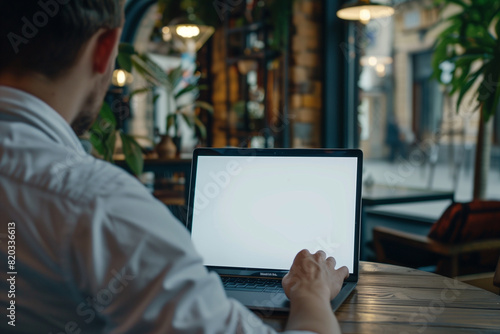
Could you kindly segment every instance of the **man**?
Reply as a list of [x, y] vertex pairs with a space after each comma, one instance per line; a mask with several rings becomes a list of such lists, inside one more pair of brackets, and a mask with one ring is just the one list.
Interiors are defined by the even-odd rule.
[[[17, 0], [3, 3], [0, 12], [0, 171], [0, 252], [2, 259], [0, 306], [6, 314], [0, 321], [0, 332], [6, 333], [275, 333], [253, 314], [236, 301], [227, 298], [217, 276], [207, 272], [191, 243], [188, 233], [163, 205], [154, 199], [138, 181], [114, 166], [86, 155], [75, 134], [86, 130], [96, 117], [112, 73], [123, 20], [123, 3], [119, 0]], [[291, 333], [299, 330], [326, 333], [339, 332], [339, 327], [328, 302], [339, 292], [343, 280], [348, 274], [346, 267], [335, 270], [335, 260], [320, 252], [313, 255], [303, 250], [296, 257], [289, 273], [283, 280], [284, 289], [291, 301], [290, 319], [286, 327]]]

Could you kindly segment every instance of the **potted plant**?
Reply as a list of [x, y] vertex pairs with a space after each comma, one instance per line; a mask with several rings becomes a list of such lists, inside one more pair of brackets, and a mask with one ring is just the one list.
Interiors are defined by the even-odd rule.
[[[158, 87], [164, 88], [172, 101], [167, 104], [167, 108], [174, 107], [169, 110], [166, 120], [167, 133], [160, 135], [167, 136], [169, 131], [173, 133], [172, 140], [180, 152], [180, 122], [183, 121], [194, 130], [195, 135], [202, 139], [206, 139], [207, 133], [206, 128], [194, 109], [203, 109], [213, 113], [213, 108], [209, 103], [195, 100], [199, 91], [204, 87], [198, 85], [198, 77], [194, 77], [186, 84], [178, 89], [183, 77], [183, 69], [178, 67], [167, 73], [147, 55], [138, 53], [130, 44], [122, 43], [119, 48], [118, 63], [122, 69], [130, 73], [133, 67], [147, 82], [146, 86], [135, 90], [129, 94], [129, 99], [138, 94], [154, 91]], [[109, 106], [104, 102], [98, 118], [90, 130], [91, 135], [90, 140], [94, 148], [105, 160], [113, 162], [113, 154], [115, 150], [115, 143], [117, 136], [121, 138], [123, 145], [123, 152], [125, 156], [125, 161], [134, 174], [138, 175], [142, 174], [143, 163], [142, 149], [133, 136], [125, 134], [121, 129], [117, 129], [117, 122]], [[187, 94], [193, 94], [192, 102], [180, 105], [179, 101]], [[156, 102], [157, 95], [154, 99]]]
[[[136, 69], [138, 73], [146, 79], [148, 85], [131, 93], [131, 95], [152, 91], [160, 87], [167, 91], [168, 100], [167, 105], [166, 132], [164, 136], [170, 134], [179, 152], [181, 144], [180, 122], [184, 121], [193, 131], [195, 136], [203, 140], [206, 139], [207, 131], [205, 126], [198, 116], [200, 108], [213, 114], [213, 107], [207, 102], [196, 100], [200, 90], [206, 88], [198, 84], [199, 76], [192, 77], [188, 80], [183, 80], [184, 69], [180, 66], [167, 73], [149, 57], [145, 54], [139, 54], [131, 45], [123, 44], [120, 49], [120, 54], [118, 58], [120, 64], [126, 71], [131, 71], [132, 67]], [[182, 102], [187, 95], [191, 95], [186, 102]]]
[[[480, 112], [480, 118], [475, 160], [473, 199], [484, 199], [486, 195], [487, 175], [489, 170], [492, 127], [492, 117], [498, 108], [500, 96], [500, 0], [437, 0], [436, 2], [445, 9], [454, 6], [459, 9], [457, 13], [446, 18], [444, 22], [445, 28], [439, 35], [436, 42], [433, 61], [434, 77], [451, 88], [448, 90], [450, 95], [458, 94], [457, 109], [463, 102], [465, 97], [472, 95], [477, 103], [476, 107]], [[451, 81], [445, 83], [442, 79], [442, 65], [445, 61], [452, 65]]]
[[[194, 132], [194, 136], [204, 140], [207, 136], [207, 129], [199, 117], [195, 109], [203, 109], [213, 114], [213, 106], [206, 102], [196, 100], [200, 90], [206, 87], [198, 85], [199, 76], [192, 77], [188, 82], [184, 82], [184, 85], [177, 89], [182, 81], [183, 73], [183, 69], [179, 66], [168, 73], [168, 85], [165, 86], [172, 103], [167, 103], [166, 133], [174, 133], [173, 138], [179, 152], [181, 145], [181, 141], [180, 122], [184, 121]], [[181, 102], [186, 95], [191, 95], [187, 98], [187, 102]]]
[[118, 122], [109, 105], [105, 101], [101, 108], [99, 115], [89, 131], [90, 135], [89, 139], [93, 147], [104, 160], [113, 163], [114, 161], [113, 155], [115, 150], [117, 136], [121, 138], [123, 151], [126, 163], [134, 175], [138, 176], [142, 174], [144, 162], [142, 153], [142, 149], [133, 136], [126, 134], [117, 126]]

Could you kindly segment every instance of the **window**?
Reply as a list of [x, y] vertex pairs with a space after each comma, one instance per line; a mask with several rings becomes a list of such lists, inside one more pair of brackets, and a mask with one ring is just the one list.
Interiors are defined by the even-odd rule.
[[[359, 138], [359, 147], [364, 151], [366, 168], [365, 177], [373, 178], [376, 183], [387, 184], [386, 172], [390, 171], [402, 176], [397, 186], [405, 186], [449, 190], [455, 190], [456, 200], [465, 201], [472, 199], [473, 165], [479, 116], [474, 107], [464, 102], [457, 111], [455, 97], [449, 97], [445, 87], [432, 77], [433, 45], [440, 28], [435, 26], [440, 21], [439, 11], [431, 0], [415, 0], [411, 1], [396, 1], [396, 14], [388, 19], [373, 20], [364, 26], [358, 22], [345, 23], [354, 34], [348, 35], [346, 39], [355, 53], [360, 71], [348, 71], [346, 81], [353, 76], [357, 77], [353, 84], [347, 87], [358, 95], [355, 103], [359, 130], [350, 132]], [[492, 162], [487, 197], [500, 198], [500, 187], [493, 182], [499, 182], [498, 171], [500, 163], [500, 117], [498, 113], [494, 120], [494, 131], [492, 153]], [[437, 218], [445, 204], [434, 213]]]

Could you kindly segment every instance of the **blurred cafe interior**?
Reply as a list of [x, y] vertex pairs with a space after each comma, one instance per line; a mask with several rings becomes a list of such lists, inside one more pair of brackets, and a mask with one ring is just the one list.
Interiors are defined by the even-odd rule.
[[[489, 73], [486, 63], [500, 63], [500, 56], [487, 43], [500, 43], [495, 28], [499, 15], [486, 17], [485, 2], [440, 0], [380, 0], [376, 6], [369, 1], [291, 0], [126, 0], [126, 19], [116, 69], [98, 120], [81, 141], [92, 154], [114, 163], [132, 173], [184, 223], [192, 152], [197, 147], [288, 148], [360, 148], [364, 154], [361, 249], [361, 260], [391, 263], [456, 277], [499, 294], [492, 279], [500, 254], [500, 160], [499, 71]], [[429, 238], [429, 231], [438, 223], [458, 236], [453, 241]], [[457, 21], [472, 20], [467, 29], [457, 28]], [[474, 233], [466, 233], [463, 224], [471, 228]]]

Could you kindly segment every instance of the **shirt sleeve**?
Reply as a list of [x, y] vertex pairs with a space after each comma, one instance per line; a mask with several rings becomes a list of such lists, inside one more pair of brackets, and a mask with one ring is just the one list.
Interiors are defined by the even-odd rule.
[[[88, 212], [81, 217], [71, 239], [70, 254], [71, 272], [81, 299], [77, 311], [85, 322], [102, 321], [105, 333], [254, 333], [271, 334], [276, 332], [238, 302], [227, 298], [218, 276], [207, 271], [192, 244], [188, 232], [163, 204], [155, 200], [140, 183], [126, 176], [116, 183], [117, 189], [97, 196]], [[290, 331], [286, 334], [310, 333], [301, 331]]]

